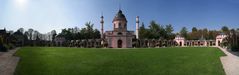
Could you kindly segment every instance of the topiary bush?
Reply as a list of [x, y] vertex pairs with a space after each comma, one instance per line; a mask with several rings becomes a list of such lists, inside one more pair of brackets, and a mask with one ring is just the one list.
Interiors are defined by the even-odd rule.
[[0, 35], [0, 52], [7, 52], [8, 50], [7, 45], [4, 45], [3, 43], [3, 39]]

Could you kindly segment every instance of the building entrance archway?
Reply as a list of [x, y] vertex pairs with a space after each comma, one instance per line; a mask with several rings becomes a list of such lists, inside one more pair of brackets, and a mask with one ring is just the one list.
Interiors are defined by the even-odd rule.
[[122, 48], [122, 40], [118, 40], [117, 45], [118, 43], [118, 48]]

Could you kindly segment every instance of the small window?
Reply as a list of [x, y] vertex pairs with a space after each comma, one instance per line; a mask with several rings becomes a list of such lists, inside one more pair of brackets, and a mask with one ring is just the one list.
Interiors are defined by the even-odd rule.
[[119, 31], [118, 35], [122, 35], [121, 31], [120, 33]]

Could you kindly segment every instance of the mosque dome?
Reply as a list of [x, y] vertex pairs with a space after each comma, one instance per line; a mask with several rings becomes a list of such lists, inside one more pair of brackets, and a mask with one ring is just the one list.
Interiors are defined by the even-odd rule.
[[113, 21], [117, 21], [122, 20], [127, 22], [126, 18], [122, 11], [123, 10], [119, 10], [115, 17], [114, 17]]

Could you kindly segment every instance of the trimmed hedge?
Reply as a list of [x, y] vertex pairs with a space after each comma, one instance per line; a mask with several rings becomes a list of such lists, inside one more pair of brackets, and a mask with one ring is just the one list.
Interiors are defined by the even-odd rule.
[[0, 52], [7, 52], [8, 50], [8, 48], [4, 45], [0, 45]]

